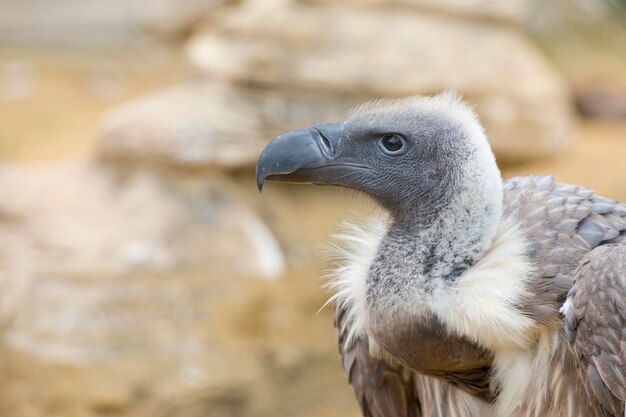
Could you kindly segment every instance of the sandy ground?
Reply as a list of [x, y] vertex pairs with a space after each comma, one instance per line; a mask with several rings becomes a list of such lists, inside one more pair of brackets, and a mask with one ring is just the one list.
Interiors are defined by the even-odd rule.
[[[366, 214], [373, 209], [371, 203], [347, 191], [272, 184], [259, 196], [255, 189], [252, 170], [234, 174], [236, 190], [247, 203], [258, 210], [278, 237], [291, 265], [286, 276], [275, 282], [232, 280], [222, 277], [203, 277], [215, 290], [237, 294], [209, 307], [216, 319], [208, 331], [230, 354], [215, 360], [215, 375], [229, 375], [211, 389], [149, 409], [148, 414], [156, 416], [269, 417], [320, 417], [359, 416], [356, 404], [339, 366], [330, 308], [315, 314], [328, 296], [320, 287], [319, 278], [331, 265], [320, 253], [341, 220], [346, 217]], [[0, 102], [0, 157], [6, 161], [47, 161], [83, 156], [91, 149], [100, 114], [118, 102], [178, 78], [176, 70], [167, 67], [148, 77], [140, 71], [112, 71], [113, 75], [95, 75], [89, 66], [68, 67], [37, 63], [33, 93], [20, 100]], [[133, 374], [120, 374], [105, 381], [91, 376], [98, 371], [31, 363], [30, 359], [13, 354], [10, 361], [0, 363], [3, 376], [0, 383], [0, 415], [25, 416], [83, 416], [81, 403], [97, 397], [99, 389], [113, 390], [124, 381], [133, 379]], [[554, 174], [559, 181], [585, 185], [608, 197], [626, 201], [626, 122], [580, 121], [574, 146], [560, 157], [503, 168], [503, 176]], [[144, 396], [117, 401], [103, 400], [100, 406], [91, 406], [93, 416], [146, 415], [142, 408]], [[117, 89], [116, 95], [104, 97], [98, 91], [100, 81]]]

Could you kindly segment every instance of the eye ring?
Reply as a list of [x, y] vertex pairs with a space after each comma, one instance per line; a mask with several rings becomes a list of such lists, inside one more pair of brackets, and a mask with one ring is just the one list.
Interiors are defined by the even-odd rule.
[[386, 154], [395, 156], [403, 154], [407, 148], [406, 141], [403, 136], [393, 133], [395, 134], [387, 134], [383, 136], [379, 141], [379, 145], [382, 151]]

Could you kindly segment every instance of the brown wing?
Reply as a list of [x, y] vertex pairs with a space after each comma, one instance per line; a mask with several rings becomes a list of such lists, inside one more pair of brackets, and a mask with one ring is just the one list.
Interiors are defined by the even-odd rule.
[[364, 417], [421, 417], [421, 405], [417, 397], [412, 373], [400, 366], [395, 366], [384, 361], [371, 356], [369, 350], [369, 344], [367, 336], [358, 337], [350, 346], [345, 346], [345, 339], [348, 331], [345, 311], [336, 305], [334, 321], [341, 358], [343, 368], [354, 391]]
[[625, 405], [626, 401], [626, 246], [618, 244], [599, 246], [583, 258], [576, 272], [574, 285], [569, 292], [565, 306], [566, 322], [565, 330], [577, 362], [577, 368], [588, 398], [594, 409], [600, 411], [595, 415], [622, 417], [626, 415]]
[[553, 177], [517, 177], [504, 182], [504, 204], [503, 208], [505, 215], [516, 216], [523, 225], [531, 244], [528, 255], [533, 259], [538, 272], [536, 281], [533, 286], [535, 293], [533, 298], [528, 300], [523, 307], [529, 315], [540, 321], [545, 323], [559, 319], [558, 311], [573, 283], [574, 271], [583, 257], [598, 246], [613, 243], [626, 242], [626, 205], [609, 199], [597, 196], [592, 191], [581, 186], [562, 184], [557, 183]]

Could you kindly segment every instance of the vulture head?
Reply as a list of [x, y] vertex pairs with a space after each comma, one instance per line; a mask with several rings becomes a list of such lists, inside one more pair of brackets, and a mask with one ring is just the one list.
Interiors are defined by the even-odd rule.
[[394, 222], [406, 229], [431, 229], [432, 233], [440, 234], [442, 224], [451, 219], [473, 219], [463, 225], [468, 240], [480, 239], [480, 252], [486, 248], [494, 234], [500, 217], [502, 194], [502, 180], [487, 140], [474, 112], [455, 93], [445, 93], [432, 97], [412, 97], [395, 100], [380, 100], [362, 105], [352, 110], [345, 122], [319, 125], [287, 132], [274, 139], [261, 153], [257, 167], [257, 183], [260, 190], [266, 180], [299, 183], [308, 183], [346, 187], [369, 195], [388, 211]]

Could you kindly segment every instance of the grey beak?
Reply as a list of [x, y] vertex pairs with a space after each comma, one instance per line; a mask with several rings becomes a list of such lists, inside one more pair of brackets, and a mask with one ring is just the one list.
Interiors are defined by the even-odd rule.
[[256, 180], [260, 192], [266, 179], [283, 182], [326, 183], [322, 175], [315, 173], [316, 169], [330, 166], [341, 152], [344, 129], [343, 123], [335, 123], [315, 126], [310, 128], [289, 131], [277, 137], [265, 147], [258, 160], [256, 171]]

